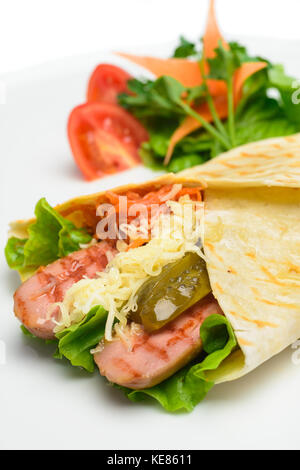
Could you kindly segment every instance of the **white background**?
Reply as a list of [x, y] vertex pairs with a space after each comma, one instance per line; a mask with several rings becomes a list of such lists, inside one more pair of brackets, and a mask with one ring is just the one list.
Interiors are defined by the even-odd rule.
[[[124, 48], [128, 46], [158, 44], [173, 40], [181, 33], [194, 37], [200, 36], [203, 29], [207, 7], [207, 0], [0, 0], [0, 74], [57, 58], [105, 49]], [[224, 32], [230, 35], [262, 36], [293, 39], [300, 38], [299, 20], [300, 16], [300, 0], [217, 0], [218, 17]]]

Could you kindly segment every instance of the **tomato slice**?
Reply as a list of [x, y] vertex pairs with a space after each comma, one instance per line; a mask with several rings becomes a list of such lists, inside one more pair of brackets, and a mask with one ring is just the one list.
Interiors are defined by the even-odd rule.
[[144, 128], [137, 120], [121, 107], [116, 105], [96, 102], [81, 105], [73, 109], [69, 117], [68, 126], [68, 137], [75, 161], [87, 180], [92, 180], [128, 169], [141, 163], [141, 161], [138, 150], [142, 142], [148, 140], [148, 133]]
[[91, 75], [88, 85], [87, 96], [87, 101], [90, 102], [99, 101], [103, 103], [117, 104], [118, 102], [117, 97], [119, 93], [125, 92], [129, 92], [127, 85], [127, 82], [132, 76], [122, 69], [116, 66], [108, 64], [99, 64]]

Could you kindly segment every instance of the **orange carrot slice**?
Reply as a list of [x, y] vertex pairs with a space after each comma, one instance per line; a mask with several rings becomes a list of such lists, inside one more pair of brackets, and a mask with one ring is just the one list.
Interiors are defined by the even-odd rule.
[[200, 85], [202, 82], [202, 77], [198, 63], [184, 59], [177, 58], [165, 59], [160, 58], [139, 56], [123, 53], [116, 53], [120, 56], [127, 59], [136, 64], [144, 67], [158, 77], [165, 75], [171, 76], [182, 83], [186, 87], [192, 87]]
[[[181, 82], [186, 87], [192, 87], [201, 85], [203, 81], [198, 62], [186, 59], [174, 58], [166, 59], [151, 57], [134, 55], [123, 53], [118, 53], [116, 54], [132, 62], [145, 68], [151, 72], [157, 77], [168, 75]], [[220, 40], [227, 49], [228, 45], [223, 38], [218, 27], [215, 14], [214, 0], [211, 0], [210, 3], [207, 24], [205, 34], [203, 40], [203, 44], [205, 57], [211, 58], [215, 54], [214, 49], [218, 47]], [[222, 81], [214, 80], [208, 80], [208, 86], [213, 96], [224, 93], [224, 84]]]
[[176, 199], [178, 199], [183, 196], [188, 195], [189, 195], [191, 199], [195, 198], [196, 201], [201, 202], [202, 200], [201, 192], [201, 188], [197, 188], [185, 188], [181, 189], [177, 195], [176, 194]]
[[[172, 155], [175, 147], [177, 143], [192, 132], [196, 130], [201, 127], [200, 123], [192, 117], [188, 116], [177, 129], [176, 129], [171, 138], [169, 144], [165, 159], [166, 165], [170, 160]], [[227, 95], [221, 95], [214, 97], [214, 104], [219, 117], [222, 119], [227, 118], [228, 110]], [[201, 106], [195, 109], [206, 121], [211, 122], [213, 119], [207, 103], [203, 103]]]
[[[157, 77], [168, 75], [181, 82], [186, 87], [193, 87], [201, 85], [203, 81], [199, 65], [197, 62], [186, 59], [175, 58], [167, 59], [163, 59], [159, 58], [138, 56], [124, 53], [118, 53], [118, 55], [131, 61], [132, 62], [145, 68], [151, 72]], [[219, 30], [215, 15], [214, 0], [210, 0], [209, 12], [205, 34], [203, 40], [204, 53], [205, 57], [210, 58], [215, 55], [214, 49], [218, 47], [220, 41], [222, 42], [223, 46], [227, 48], [229, 47], [222, 36]], [[207, 83], [210, 93], [214, 96], [220, 95], [226, 93], [226, 86], [223, 81], [215, 80], [208, 80]]]
[[234, 80], [234, 102], [236, 107], [241, 98], [243, 86], [246, 80], [252, 75], [261, 70], [267, 66], [267, 62], [247, 62], [242, 65], [235, 73]]
[[[170, 59], [165, 59], [150, 57], [145, 57], [122, 53], [117, 54], [147, 69], [157, 77], [167, 75], [172, 77], [181, 82], [184, 86], [189, 87], [197, 86], [203, 83], [202, 77], [198, 63], [185, 59], [172, 58]], [[203, 43], [204, 54], [205, 58], [213, 58], [215, 55], [215, 49], [219, 46], [220, 40], [224, 48], [228, 49], [229, 45], [224, 39], [219, 29], [215, 12], [215, 0], [210, 0], [208, 15]], [[215, 106], [218, 114], [221, 119], [226, 118], [228, 114], [227, 103], [227, 87], [225, 82], [220, 80], [212, 80], [208, 79], [207, 84], [210, 93], [213, 97]], [[262, 62], [244, 63], [236, 72], [234, 79], [234, 102], [236, 107], [241, 97], [243, 84], [248, 77], [265, 67], [266, 63]], [[187, 117], [171, 137], [165, 160], [166, 163], [170, 160], [176, 144], [186, 136], [201, 127], [201, 124], [192, 117]], [[209, 122], [213, 121], [208, 105], [205, 103], [196, 111]], [[205, 67], [206, 72], [208, 72], [208, 65], [206, 62]]]
[[[201, 85], [203, 81], [200, 69], [198, 62], [178, 58], [164, 59], [159, 58], [138, 56], [124, 53], [118, 53], [116, 54], [132, 62], [145, 68], [151, 72], [157, 77], [160, 77], [165, 75], [170, 76], [180, 82], [186, 87], [193, 87]], [[207, 83], [209, 90], [212, 96], [216, 96], [226, 92], [226, 87], [223, 81], [216, 80], [208, 80]]]
[[[236, 107], [241, 99], [243, 86], [247, 78], [267, 66], [266, 62], [248, 62], [250, 63], [245, 63], [235, 72], [234, 83], [234, 101]], [[192, 117], [187, 117], [176, 130], [171, 137], [165, 160], [166, 164], [169, 162], [177, 143], [192, 132], [202, 127], [201, 124]], [[224, 119], [228, 116], [227, 97], [224, 95], [214, 97], [214, 103], [220, 119]], [[210, 123], [213, 119], [206, 102], [199, 108], [195, 110]]]
[[205, 58], [213, 58], [215, 55], [215, 50], [219, 45], [220, 40], [225, 49], [228, 49], [229, 47], [220, 32], [216, 18], [215, 9], [215, 0], [210, 0], [208, 15], [205, 33], [203, 39], [203, 46], [204, 54]]

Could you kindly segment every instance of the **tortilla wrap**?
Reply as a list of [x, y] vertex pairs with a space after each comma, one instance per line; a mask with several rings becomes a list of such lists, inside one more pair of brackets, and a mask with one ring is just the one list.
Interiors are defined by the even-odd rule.
[[180, 175], [184, 177], [197, 177], [205, 180], [210, 188], [220, 187], [225, 188], [230, 188], [234, 186], [241, 187], [276, 186], [283, 187], [300, 188], [300, 133], [292, 136], [277, 138], [273, 138], [244, 145], [222, 154], [206, 163], [181, 172]]
[[[184, 172], [177, 176], [168, 175], [142, 185], [132, 185], [114, 190], [120, 195], [135, 189], [146, 192], [165, 184], [182, 183], [192, 186], [208, 183], [205, 192], [204, 238], [203, 243], [209, 277], [214, 295], [234, 329], [240, 348], [232, 354], [210, 378], [216, 382], [235, 379], [247, 373], [286, 347], [300, 337], [300, 143], [300, 134], [287, 138], [273, 139], [244, 146], [226, 153], [206, 164]], [[105, 192], [77, 198], [56, 207], [61, 214], [76, 223], [78, 227], [86, 226], [93, 227], [96, 222], [95, 208], [105, 200]], [[12, 224], [12, 234], [21, 237], [26, 236], [28, 225], [33, 221], [19, 222]]]
[[[96, 215], [96, 211], [99, 205], [109, 202], [106, 196], [106, 190], [95, 194], [76, 197], [54, 207], [61, 215], [74, 223], [78, 229], [84, 227], [94, 230], [100, 218]], [[205, 182], [198, 177], [187, 177], [177, 176], [171, 173], [144, 183], [134, 184], [130, 184], [112, 189], [111, 191], [119, 195], [124, 195], [129, 191], [138, 191], [141, 195], [146, 193], [157, 189], [164, 185], [171, 185], [181, 183], [191, 187], [206, 187]], [[28, 228], [36, 219], [29, 220], [18, 220], [10, 224], [9, 236], [13, 236], [19, 238], [28, 238]]]
[[205, 193], [204, 250], [206, 256], [208, 272], [214, 295], [233, 327], [244, 358], [239, 355], [229, 359], [217, 373], [214, 379], [218, 382], [234, 379], [247, 373], [300, 338], [300, 133], [293, 136], [266, 140], [245, 145], [225, 153], [205, 164], [180, 173], [186, 177], [196, 176], [206, 180], [208, 187]]

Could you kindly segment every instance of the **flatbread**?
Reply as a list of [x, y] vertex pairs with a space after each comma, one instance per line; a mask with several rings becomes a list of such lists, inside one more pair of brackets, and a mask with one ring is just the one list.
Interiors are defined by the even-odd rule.
[[205, 192], [204, 247], [209, 275], [214, 294], [234, 329], [241, 350], [226, 360], [222, 366], [213, 377], [217, 382], [234, 379], [247, 373], [300, 338], [300, 133], [293, 136], [270, 139], [245, 145], [225, 153], [203, 165], [185, 171], [180, 174], [186, 177], [200, 177], [206, 181], [208, 188]]
[[261, 186], [266, 187], [270, 186], [289, 187], [297, 188], [300, 187], [300, 133], [292, 136], [268, 139], [263, 141], [247, 144], [229, 151], [217, 157], [202, 165], [181, 172], [180, 175], [186, 177], [197, 177], [204, 179], [210, 188], [254, 187]]
[[254, 188], [217, 189], [207, 190], [205, 199], [204, 248], [209, 276], [213, 293], [234, 329], [239, 344], [245, 360], [232, 364], [224, 373], [220, 370], [214, 380], [219, 381], [229, 380], [244, 375], [291, 344], [300, 337], [300, 188], [272, 188], [258, 187]]

